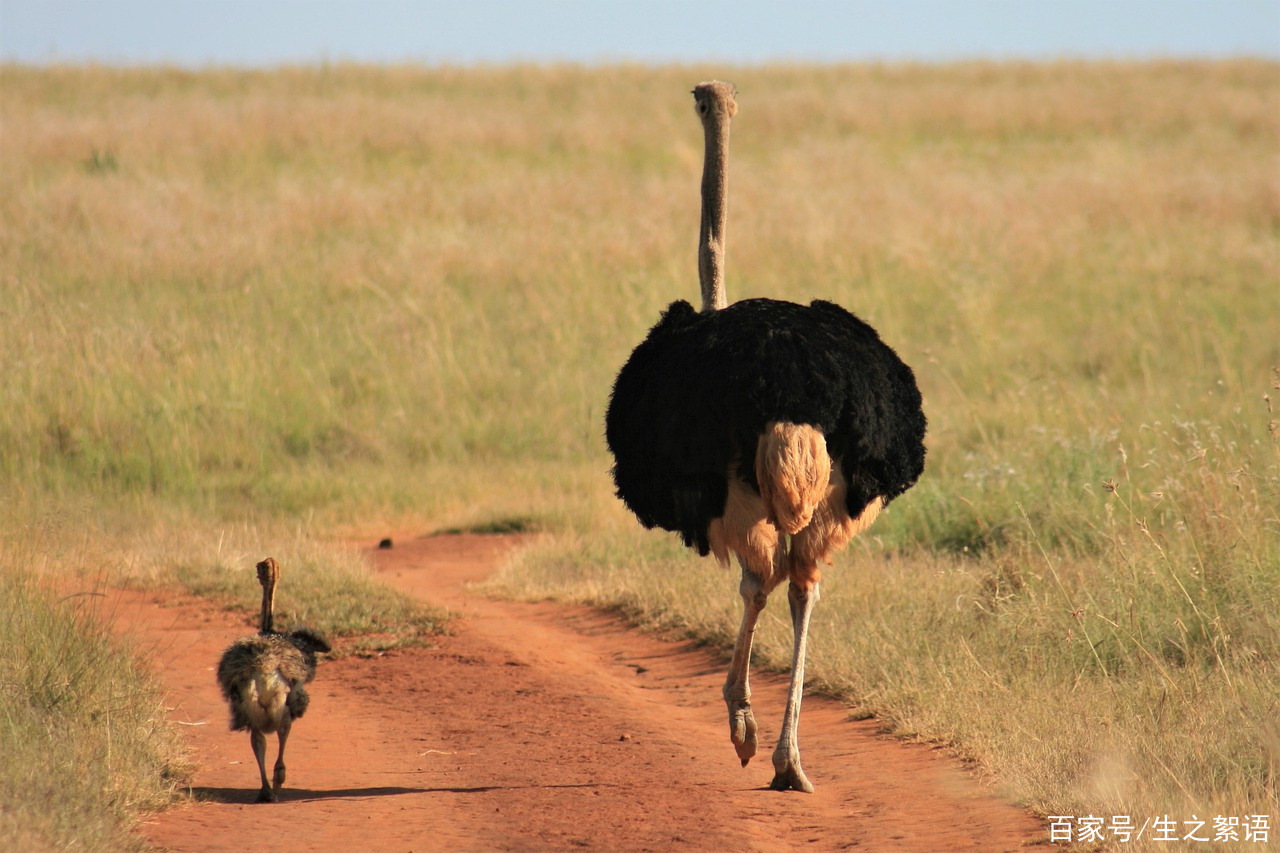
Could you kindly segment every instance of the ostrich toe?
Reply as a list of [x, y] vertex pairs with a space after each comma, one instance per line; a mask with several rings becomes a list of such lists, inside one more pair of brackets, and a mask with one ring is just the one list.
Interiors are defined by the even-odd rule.
[[730, 736], [736, 752], [744, 768], [756, 753], [757, 747], [757, 725], [749, 702], [736, 703], [730, 708], [729, 715]]

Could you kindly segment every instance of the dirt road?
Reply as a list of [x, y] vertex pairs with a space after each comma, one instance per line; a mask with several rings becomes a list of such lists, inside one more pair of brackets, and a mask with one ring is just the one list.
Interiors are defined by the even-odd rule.
[[1042, 822], [984, 792], [945, 752], [879, 737], [872, 722], [849, 722], [838, 703], [806, 698], [801, 733], [806, 769], [818, 790], [812, 795], [770, 792], [769, 742], [780, 718], [786, 684], [779, 677], [753, 679], [763, 753], [743, 770], [732, 751], [720, 692], [724, 668], [704, 650], [635, 633], [614, 618], [585, 608], [494, 601], [472, 593], [467, 586], [490, 572], [513, 541], [495, 537], [450, 536], [397, 540], [395, 547], [371, 555], [388, 582], [463, 614], [438, 647], [323, 663], [312, 687], [311, 711], [295, 728], [287, 752], [288, 780], [280, 804], [255, 805], [257, 777], [246, 735], [229, 732], [212, 671], [223, 648], [249, 626], [198, 601], [151, 593], [118, 593], [109, 604], [120, 628], [135, 633], [156, 658], [176, 721], [183, 723], [201, 767], [194, 779], [195, 804], [158, 815], [142, 828], [151, 843], [176, 851], [447, 850], [793, 850], [1008, 850], [1046, 837]]

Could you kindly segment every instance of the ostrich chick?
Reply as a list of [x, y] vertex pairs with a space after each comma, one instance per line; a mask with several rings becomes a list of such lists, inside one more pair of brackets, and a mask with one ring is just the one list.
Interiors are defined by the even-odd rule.
[[[330, 645], [322, 636], [309, 628], [301, 628], [285, 633], [277, 633], [273, 627], [275, 590], [279, 577], [279, 566], [272, 557], [257, 564], [258, 579], [264, 589], [259, 634], [235, 641], [224, 653], [219, 664], [217, 675], [222, 694], [229, 704], [231, 716], [230, 728], [235, 731], [249, 730], [252, 749], [260, 772], [261, 786], [257, 802], [278, 802], [279, 792], [286, 778], [284, 752], [292, 722], [304, 714], [310, 702], [304, 686], [315, 677], [317, 653], [330, 652]], [[266, 733], [277, 733], [279, 748], [272, 779], [268, 781], [265, 768]]]

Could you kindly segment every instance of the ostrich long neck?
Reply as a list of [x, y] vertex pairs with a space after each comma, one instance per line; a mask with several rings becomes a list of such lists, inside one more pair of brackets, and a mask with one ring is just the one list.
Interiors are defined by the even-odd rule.
[[263, 588], [263, 596], [260, 619], [260, 634], [274, 633], [274, 603], [275, 591], [279, 576], [279, 567], [273, 558], [267, 558], [256, 565], [258, 579]]
[[729, 133], [729, 117], [709, 116], [704, 122], [705, 146], [704, 168], [701, 187], [702, 207], [698, 260], [703, 312], [719, 310], [727, 306], [724, 276], [724, 265], [726, 218], [727, 156]]
[[274, 631], [273, 619], [275, 586], [274, 582], [268, 582], [263, 585], [263, 597], [260, 621], [260, 633], [266, 634]]

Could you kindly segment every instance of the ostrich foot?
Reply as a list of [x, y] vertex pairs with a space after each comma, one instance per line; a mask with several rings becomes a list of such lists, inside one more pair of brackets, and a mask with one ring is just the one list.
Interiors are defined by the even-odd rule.
[[811, 794], [815, 789], [799, 766], [794, 766], [782, 771], [777, 772], [769, 787], [775, 791], [784, 791], [793, 790]]
[[814, 788], [801, 767], [798, 755], [790, 755], [783, 752], [774, 754], [775, 775], [769, 787], [773, 791], [784, 791], [793, 790], [812, 794]]
[[752, 711], [749, 702], [744, 701], [739, 703], [730, 703], [729, 720], [731, 740], [744, 768], [756, 753], [757, 747], [757, 725]]
[[274, 803], [279, 801], [276, 791], [270, 787], [264, 786], [260, 791], [256, 800], [259, 803], [265, 803], [269, 802]]

